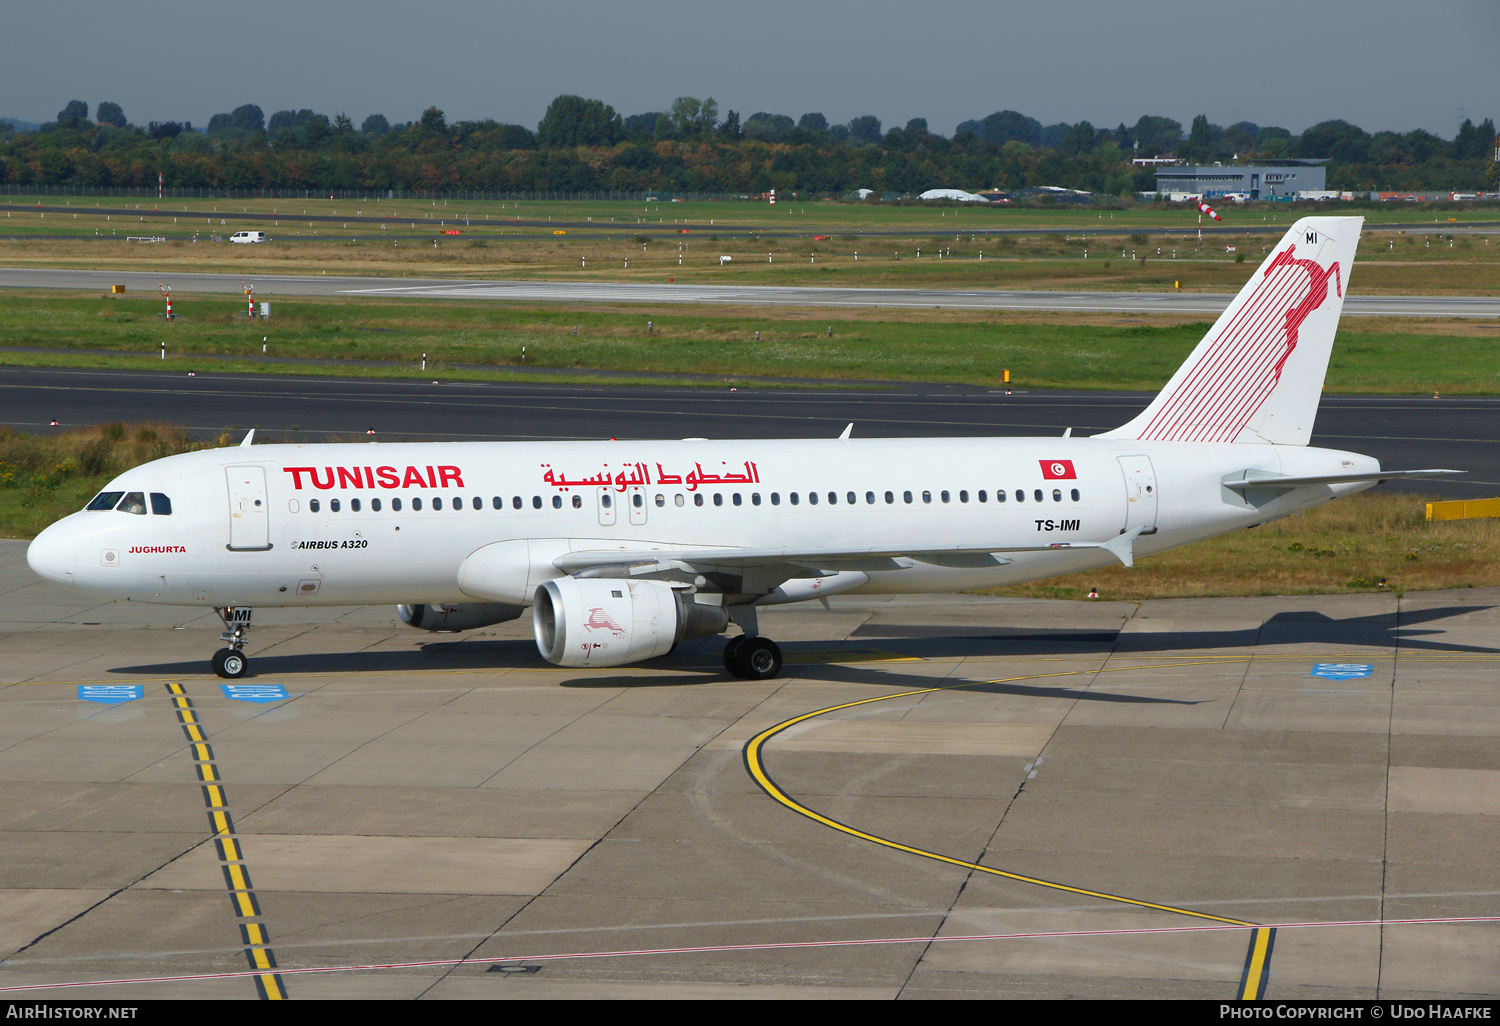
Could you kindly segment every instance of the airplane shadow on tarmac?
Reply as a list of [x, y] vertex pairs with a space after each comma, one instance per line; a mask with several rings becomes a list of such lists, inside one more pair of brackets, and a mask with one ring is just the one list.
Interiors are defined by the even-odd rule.
[[851, 636], [896, 652], [909, 647], [909, 654], [931, 654], [945, 646], [951, 651], [960, 643], [976, 646], [970, 655], [1058, 655], [1110, 650], [1116, 654], [1207, 651], [1217, 649], [1246, 649], [1279, 644], [1314, 644], [1452, 652], [1497, 653], [1500, 649], [1429, 640], [1425, 636], [1446, 634], [1443, 629], [1423, 629], [1418, 626], [1458, 615], [1488, 610], [1489, 606], [1456, 606], [1336, 619], [1316, 611], [1290, 611], [1274, 614], [1257, 628], [1240, 630], [1139, 632], [1109, 631], [1083, 632], [1061, 629], [958, 634], [942, 626], [869, 624], [857, 628]]
[[[990, 633], [959, 632], [950, 627], [927, 625], [869, 624], [857, 628], [846, 642], [791, 642], [781, 645], [788, 660], [785, 675], [810, 676], [891, 686], [932, 687], [932, 678], [901, 673], [887, 658], [955, 658], [1211, 651], [1281, 644], [1315, 644], [1497, 654], [1500, 648], [1455, 644], [1427, 637], [1447, 633], [1441, 629], [1419, 627], [1453, 616], [1487, 610], [1489, 606], [1456, 606], [1336, 619], [1314, 611], [1276, 613], [1257, 628], [1223, 631], [1168, 631], [1157, 633], [1055, 629], [1011, 630], [1001, 627]], [[531, 639], [477, 640], [422, 642], [411, 649], [292, 654], [258, 653], [250, 646], [250, 676], [305, 675], [519, 669], [544, 665]], [[683, 643], [672, 655], [640, 664], [642, 668], [674, 672], [667, 679], [620, 675], [603, 676], [584, 670], [579, 678], [558, 682], [566, 687], [635, 687], [689, 684], [697, 673], [705, 683], [726, 678], [718, 667], [721, 641], [710, 637]], [[209, 673], [207, 652], [199, 659], [116, 667], [107, 672], [132, 675], [187, 676]], [[1034, 696], [1047, 693], [1045, 688], [1017, 686], [1014, 693]], [[816, 652], [821, 658], [805, 664], [796, 658], [803, 652]], [[1085, 692], [1061, 687], [1056, 693], [1077, 696]]]

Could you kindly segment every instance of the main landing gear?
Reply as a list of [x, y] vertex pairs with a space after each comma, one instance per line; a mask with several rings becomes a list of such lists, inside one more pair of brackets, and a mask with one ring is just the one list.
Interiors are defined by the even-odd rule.
[[724, 650], [723, 658], [726, 671], [733, 675], [750, 680], [768, 680], [778, 676], [783, 664], [782, 654], [775, 642], [768, 638], [742, 634], [729, 640]]
[[252, 610], [248, 608], [216, 607], [215, 611], [226, 629], [219, 639], [229, 645], [215, 652], [210, 663], [215, 674], [223, 678], [238, 679], [248, 672], [248, 659], [242, 651], [245, 641], [245, 635], [250, 626]]

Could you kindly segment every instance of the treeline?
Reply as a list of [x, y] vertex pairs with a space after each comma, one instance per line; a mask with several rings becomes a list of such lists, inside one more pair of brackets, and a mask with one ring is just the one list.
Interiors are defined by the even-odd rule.
[[857, 188], [910, 193], [932, 188], [1017, 188], [1047, 184], [1115, 195], [1154, 189], [1154, 171], [1131, 165], [1131, 157], [1171, 155], [1200, 162], [1296, 157], [1329, 157], [1328, 188], [1359, 190], [1495, 189], [1494, 122], [1465, 122], [1452, 141], [1424, 131], [1370, 133], [1344, 121], [1326, 121], [1299, 133], [1243, 122], [1221, 128], [1200, 114], [1188, 129], [1168, 117], [1144, 116], [1131, 126], [1097, 127], [1086, 121], [1048, 125], [1009, 109], [961, 125], [952, 139], [930, 132], [923, 118], [887, 129], [871, 114], [833, 125], [821, 114], [728, 113], [721, 119], [714, 99], [679, 98], [668, 111], [622, 116], [600, 100], [565, 95], [554, 100], [536, 129], [488, 120], [448, 123], [443, 111], [430, 106], [416, 122], [393, 123], [376, 113], [361, 120], [304, 109], [265, 113], [252, 103], [212, 117], [205, 131], [172, 121], [131, 124], [118, 104], [100, 102], [91, 121], [87, 104], [74, 100], [36, 132], [16, 132], [0, 121], [0, 184], [154, 188], [160, 173], [167, 188], [472, 191], [643, 191], [756, 194], [772, 189], [816, 195], [844, 195]]

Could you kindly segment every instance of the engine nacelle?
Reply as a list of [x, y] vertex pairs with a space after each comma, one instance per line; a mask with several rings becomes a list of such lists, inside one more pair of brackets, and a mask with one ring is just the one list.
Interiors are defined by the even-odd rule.
[[567, 667], [620, 666], [649, 659], [665, 654], [680, 640], [726, 631], [729, 619], [723, 607], [697, 604], [690, 593], [660, 581], [569, 577], [546, 582], [537, 588], [532, 605], [534, 633], [540, 653], [551, 663]]
[[431, 632], [455, 632], [474, 629], [513, 620], [521, 616], [525, 610], [523, 606], [495, 603], [476, 603], [460, 605], [408, 604], [397, 605], [397, 613], [402, 622], [411, 627]]

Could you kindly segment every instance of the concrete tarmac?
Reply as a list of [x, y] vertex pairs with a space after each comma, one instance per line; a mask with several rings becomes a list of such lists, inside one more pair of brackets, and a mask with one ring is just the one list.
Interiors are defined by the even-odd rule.
[[[679, 304], [853, 308], [947, 308], [952, 309], [1065, 311], [1079, 313], [1122, 312], [1218, 316], [1234, 297], [1229, 293], [1085, 292], [972, 289], [827, 288], [816, 287], [548, 281], [521, 281], [180, 273], [0, 268], [0, 288], [108, 290], [112, 284], [124, 284], [128, 290], [155, 292], [161, 282], [182, 293], [243, 294], [243, 282], [250, 281], [262, 301], [280, 295], [301, 295], [614, 304]], [[1342, 312], [1347, 316], [1500, 317], [1500, 296], [1375, 296], [1356, 293], [1346, 298]]]
[[[200, 611], [95, 602], [30, 575], [21, 543], [1, 542], [0, 571], [0, 985], [11, 999], [256, 998], [262, 988], [294, 998], [925, 997], [1469, 998], [1494, 1000], [1498, 923], [1455, 920], [1500, 916], [1500, 699], [1494, 683], [1500, 591], [1224, 600], [1063, 603], [957, 597], [833, 598], [831, 608], [775, 607], [761, 621], [788, 654], [783, 678], [752, 684], [722, 673], [717, 638], [695, 641], [644, 667], [565, 671], [538, 660], [526, 620], [456, 636], [420, 634], [395, 622], [391, 609], [257, 610], [249, 647], [252, 675], [230, 686], [207, 671], [218, 622]], [[770, 739], [755, 760], [781, 801], [749, 774], [745, 743], [774, 724], [827, 709]], [[203, 978], [41, 991], [40, 986], [164, 976]], [[1267, 934], [1234, 924], [1302, 924]]]

